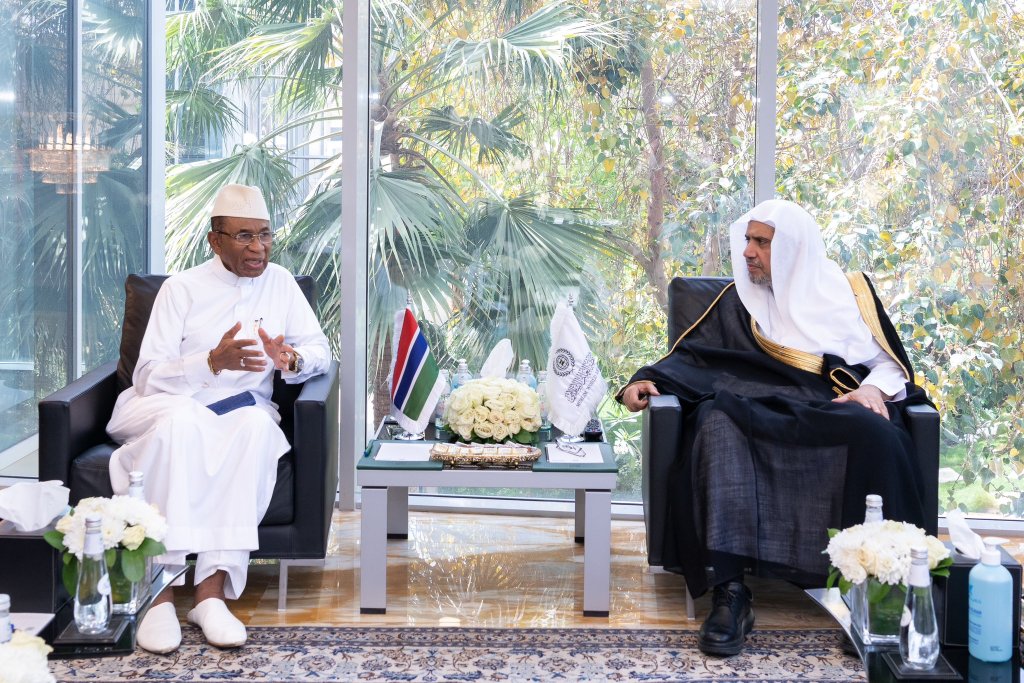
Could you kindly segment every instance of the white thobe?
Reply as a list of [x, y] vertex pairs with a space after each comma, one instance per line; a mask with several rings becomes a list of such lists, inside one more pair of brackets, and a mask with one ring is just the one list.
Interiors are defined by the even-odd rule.
[[[290, 272], [272, 263], [258, 278], [238, 277], [226, 269], [216, 255], [210, 261], [166, 279], [156, 297], [133, 376], [133, 385], [119, 395], [107, 431], [122, 446], [113, 453], [109, 467], [114, 493], [127, 492], [129, 471], [143, 471], [146, 499], [157, 506], [168, 520], [167, 552], [155, 561], [174, 566], [184, 565], [186, 554], [197, 553], [196, 584], [222, 568], [229, 575], [224, 589], [228, 598], [237, 598], [244, 588], [249, 552], [258, 547], [257, 527], [268, 507], [276, 481], [277, 459], [291, 448], [278, 425], [280, 417], [271, 399], [275, 364], [269, 358], [263, 372], [225, 370], [215, 376], [208, 366], [208, 354], [236, 322], [243, 324], [235, 339], [255, 339], [261, 348], [255, 327], [262, 326], [272, 338], [281, 335], [304, 359], [302, 373], [281, 372], [286, 383], [297, 383], [325, 371], [331, 359], [328, 343], [313, 312]], [[217, 415], [205, 406], [246, 390], [252, 394], [257, 404]]]

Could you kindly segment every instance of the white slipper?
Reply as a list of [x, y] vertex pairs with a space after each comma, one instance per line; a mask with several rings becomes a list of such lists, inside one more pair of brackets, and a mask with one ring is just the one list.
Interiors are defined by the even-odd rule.
[[188, 613], [187, 618], [189, 622], [195, 624], [201, 628], [208, 643], [216, 647], [225, 648], [239, 647], [246, 642], [247, 636], [245, 627], [228, 609], [223, 600], [216, 598], [209, 598], [202, 601]]
[[142, 621], [137, 630], [136, 641], [138, 646], [152, 653], [159, 654], [169, 653], [179, 648], [182, 636], [180, 626], [173, 602], [164, 602], [150, 608], [144, 616]]

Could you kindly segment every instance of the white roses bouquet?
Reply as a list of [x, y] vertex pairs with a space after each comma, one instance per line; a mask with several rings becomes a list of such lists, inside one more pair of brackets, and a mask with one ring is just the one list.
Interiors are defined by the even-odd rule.
[[43, 639], [21, 631], [14, 631], [10, 640], [0, 645], [0, 680], [4, 683], [53, 683], [55, 678], [48, 668], [47, 656], [52, 650]]
[[837, 583], [844, 594], [851, 586], [862, 584], [867, 578], [875, 578], [880, 584], [907, 586], [911, 564], [910, 547], [921, 544], [927, 546], [931, 573], [936, 576], [948, 576], [948, 568], [952, 563], [949, 551], [937, 538], [926, 534], [924, 530], [909, 523], [888, 520], [852, 526], [841, 531], [829, 529], [830, 540], [825, 552], [829, 555], [831, 565], [828, 581], [829, 588]]
[[70, 594], [74, 596], [79, 562], [82, 558], [85, 535], [85, 518], [92, 513], [102, 517], [102, 538], [108, 567], [112, 573], [119, 569], [128, 582], [138, 582], [145, 576], [147, 558], [167, 552], [162, 542], [167, 532], [167, 522], [156, 507], [142, 500], [126, 496], [108, 498], [84, 498], [70, 512], [58, 521], [55, 531], [48, 531], [43, 537], [50, 545], [64, 552], [63, 581]]
[[541, 425], [540, 404], [537, 392], [525, 384], [511, 379], [491, 378], [481, 378], [468, 381], [453, 391], [445, 408], [443, 420], [448, 430], [458, 435], [465, 441], [490, 442], [503, 442], [511, 440], [521, 443], [531, 443]]

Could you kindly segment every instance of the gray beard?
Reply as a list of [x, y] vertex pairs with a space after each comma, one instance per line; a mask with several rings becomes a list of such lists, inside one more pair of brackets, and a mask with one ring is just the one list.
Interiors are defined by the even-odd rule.
[[766, 286], [771, 287], [772, 283], [771, 276], [768, 274], [763, 273], [756, 275], [748, 273], [751, 282], [756, 285]]

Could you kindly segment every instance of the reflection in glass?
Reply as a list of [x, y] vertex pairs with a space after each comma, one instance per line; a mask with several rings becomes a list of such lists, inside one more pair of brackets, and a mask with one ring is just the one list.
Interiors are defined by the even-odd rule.
[[[28, 1], [0, 3], [0, 11], [10, 18], [0, 28], [0, 327], [0, 471], [28, 452], [19, 446], [36, 431], [36, 402], [84, 372], [118, 355], [124, 279], [128, 273], [146, 270], [145, 157], [142, 147], [143, 95], [142, 66], [146, 6], [143, 0], [82, 1], [77, 3]], [[15, 475], [34, 476], [35, 466], [21, 464]], [[80, 19], [81, 33], [72, 29]], [[72, 82], [78, 70], [82, 80]]]

